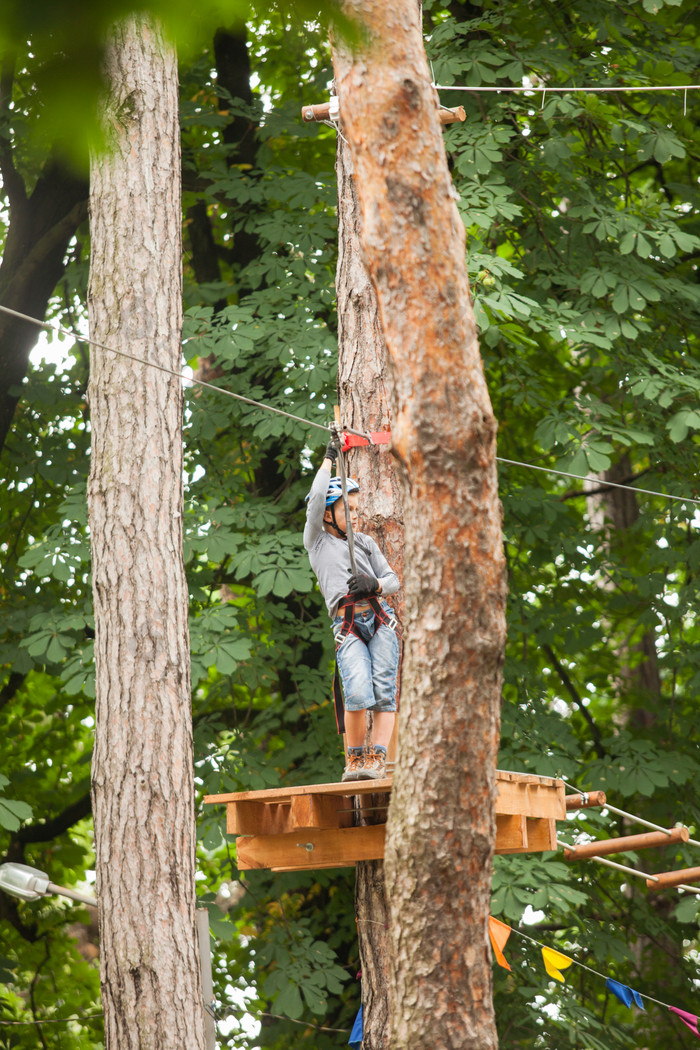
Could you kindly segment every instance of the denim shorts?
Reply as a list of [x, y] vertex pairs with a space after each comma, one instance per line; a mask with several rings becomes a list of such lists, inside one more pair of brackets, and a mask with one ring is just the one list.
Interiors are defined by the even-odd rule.
[[[395, 631], [383, 623], [376, 627], [374, 614], [370, 608], [363, 612], [356, 612], [354, 619], [354, 628], [362, 637], [349, 633], [337, 651], [336, 656], [342, 687], [345, 711], [368, 710], [382, 712], [396, 712], [396, 698], [399, 661], [399, 642]], [[344, 619], [338, 615], [333, 621], [333, 631], [337, 640]], [[382, 601], [381, 606], [390, 618], [394, 613], [386, 602]]]

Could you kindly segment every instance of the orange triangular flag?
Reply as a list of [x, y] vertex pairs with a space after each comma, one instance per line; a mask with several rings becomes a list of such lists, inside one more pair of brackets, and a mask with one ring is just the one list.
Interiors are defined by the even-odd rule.
[[504, 956], [502, 950], [505, 946], [511, 933], [511, 928], [501, 921], [489, 915], [489, 934], [493, 950], [497, 963], [504, 968], [511, 971], [511, 968]]
[[543, 946], [542, 951], [543, 960], [547, 972], [551, 977], [563, 983], [565, 979], [559, 971], [565, 969], [573, 963], [572, 959], [553, 949]]

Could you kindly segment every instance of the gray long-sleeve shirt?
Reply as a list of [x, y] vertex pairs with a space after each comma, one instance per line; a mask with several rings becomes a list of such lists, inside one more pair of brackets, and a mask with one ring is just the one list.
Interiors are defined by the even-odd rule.
[[[316, 474], [308, 501], [303, 541], [331, 618], [336, 616], [339, 603], [347, 593], [348, 577], [351, 570], [348, 542], [323, 531], [323, 518], [325, 511], [325, 501], [331, 476], [329, 471], [322, 468]], [[380, 581], [383, 596], [393, 594], [399, 589], [399, 581], [375, 541], [363, 533], [354, 533], [355, 547], [355, 558], [358, 572], [373, 575]]]

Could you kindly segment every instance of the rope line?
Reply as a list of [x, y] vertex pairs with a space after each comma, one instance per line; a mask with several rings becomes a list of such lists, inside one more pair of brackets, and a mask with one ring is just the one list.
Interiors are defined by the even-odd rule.
[[[526, 934], [517, 928], [511, 926], [511, 932], [536, 945], [542, 948], [549, 948], [551, 951], [551, 946], [545, 944]], [[605, 975], [583, 963], [574, 957], [566, 957], [571, 958], [571, 962], [580, 967], [601, 978], [606, 982], [608, 978]], [[637, 992], [640, 996], [656, 1004], [671, 1010], [670, 1005], [645, 994], [647, 993]], [[560, 949], [553, 949], [557, 951]]]
[[700, 85], [695, 84], [689, 85], [607, 86], [586, 86], [582, 87], [568, 86], [551, 86], [543, 84], [529, 87], [509, 85], [499, 86], [463, 86], [434, 84], [435, 89], [439, 91], [460, 91], [474, 93], [488, 92], [499, 93], [529, 93], [536, 94], [542, 90], [545, 94], [554, 93], [566, 94], [571, 93], [599, 93], [638, 92], [691, 91], [700, 89]]
[[[653, 830], [669, 834], [668, 829], [654, 823], [648, 821], [636, 815], [623, 810], [612, 805], [607, 801], [599, 807], [602, 811], [606, 809], [616, 814], [624, 817], [642, 826], [645, 826]], [[684, 844], [700, 847], [700, 841], [689, 838]], [[576, 791], [575, 795], [565, 796], [570, 798], [582, 795], [589, 794], [586, 792]]]
[[[179, 379], [186, 383], [199, 386], [227, 396], [262, 410], [274, 413], [328, 433], [333, 433], [333, 424], [320, 424], [213, 384], [128, 353], [56, 325], [35, 318], [0, 304], [0, 312], [31, 323], [41, 328], [96, 347], [145, 366], [153, 368]], [[598, 477], [590, 475], [580, 475], [553, 468], [496, 456], [496, 461], [500, 463], [601, 485], [659, 497], [664, 499], [700, 505], [700, 498], [677, 495], [609, 481], [603, 481]], [[370, 435], [342, 424], [341, 430], [368, 440], [372, 444]]]
[[[659, 881], [658, 876], [651, 873], [646, 873], [618, 863], [601, 856], [595, 855], [585, 859], [595, 861], [606, 866], [640, 878], [648, 879], [655, 882]], [[622, 816], [638, 824], [666, 834], [670, 834], [669, 829], [648, 821], [636, 815], [620, 809], [612, 805], [606, 801], [601, 810], [605, 809]], [[694, 895], [700, 899], [700, 887], [682, 883], [672, 887]], [[557, 838], [556, 842], [558, 847], [575, 851], [577, 844], [571, 844]], [[684, 844], [700, 848], [700, 842], [690, 838]]]

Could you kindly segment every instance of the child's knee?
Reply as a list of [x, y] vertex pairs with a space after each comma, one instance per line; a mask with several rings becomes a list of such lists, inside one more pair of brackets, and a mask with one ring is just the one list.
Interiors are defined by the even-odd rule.
[[376, 700], [372, 707], [368, 709], [374, 712], [391, 713], [396, 712], [396, 699], [395, 696], [379, 700]]

